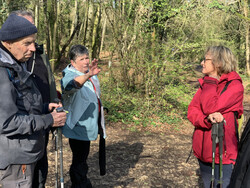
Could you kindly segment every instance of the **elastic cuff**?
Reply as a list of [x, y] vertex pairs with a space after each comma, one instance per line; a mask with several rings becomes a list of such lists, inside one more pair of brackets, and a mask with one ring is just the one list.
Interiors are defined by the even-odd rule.
[[49, 103], [44, 103], [43, 106], [43, 112], [41, 113], [46, 114], [50, 113], [49, 110]]
[[212, 126], [211, 121], [210, 123], [207, 116], [204, 120], [204, 122], [207, 126], [207, 127], [209, 130]]

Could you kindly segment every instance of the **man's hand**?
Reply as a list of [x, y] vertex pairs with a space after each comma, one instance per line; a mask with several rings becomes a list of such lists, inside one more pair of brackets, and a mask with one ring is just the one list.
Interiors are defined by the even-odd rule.
[[66, 121], [66, 112], [62, 111], [63, 112], [57, 112], [55, 108], [51, 114], [53, 118], [54, 122], [52, 126], [53, 127], [60, 127], [64, 126], [64, 125]]
[[49, 109], [49, 112], [53, 112], [51, 111], [54, 110], [56, 108], [62, 107], [61, 101], [60, 103], [49, 103], [48, 109], [49, 107], [48, 111]]

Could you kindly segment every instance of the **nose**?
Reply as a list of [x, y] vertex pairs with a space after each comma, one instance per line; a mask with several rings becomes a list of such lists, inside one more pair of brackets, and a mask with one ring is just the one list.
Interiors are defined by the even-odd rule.
[[33, 44], [30, 44], [30, 46], [29, 50], [33, 52], [37, 51], [36, 50], [35, 45], [35, 43], [31, 43]]
[[201, 63], [202, 66], [204, 64], [204, 60], [202, 60]]

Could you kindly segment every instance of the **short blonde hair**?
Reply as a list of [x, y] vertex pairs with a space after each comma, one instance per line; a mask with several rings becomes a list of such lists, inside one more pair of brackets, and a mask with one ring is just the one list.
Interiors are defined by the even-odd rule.
[[236, 71], [237, 66], [237, 62], [232, 52], [229, 48], [222, 46], [212, 46], [208, 47], [205, 54], [209, 54], [208, 53], [211, 55], [213, 64], [217, 69], [218, 75], [226, 74], [232, 72], [232, 71]]

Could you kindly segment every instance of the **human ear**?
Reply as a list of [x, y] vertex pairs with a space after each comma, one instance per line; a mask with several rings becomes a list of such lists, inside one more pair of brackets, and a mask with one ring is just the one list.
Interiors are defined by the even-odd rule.
[[71, 64], [74, 65], [75, 63], [75, 61], [74, 60], [70, 60]]
[[9, 41], [6, 41], [2, 42], [5, 47], [9, 50], [13, 47], [12, 46], [13, 42]]

